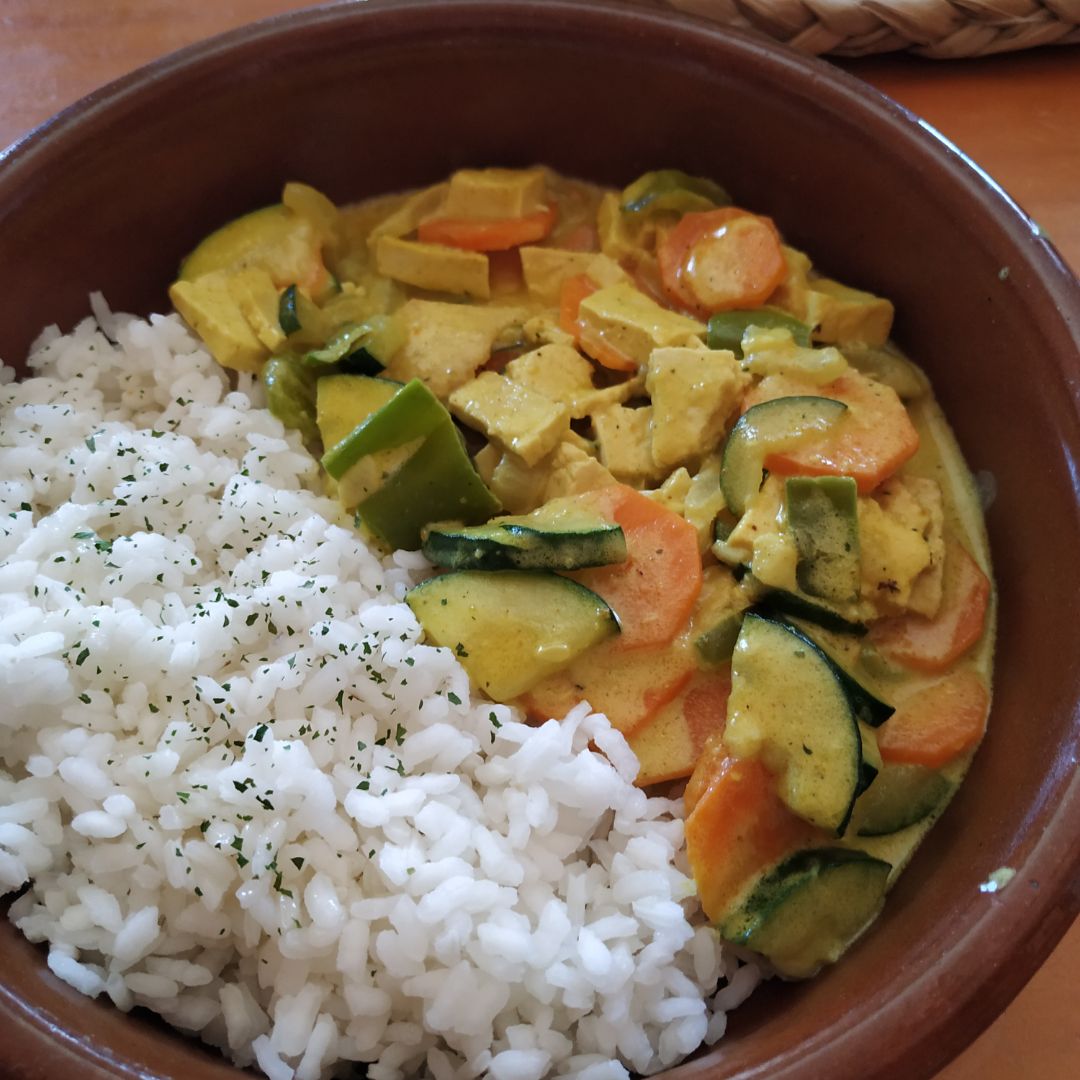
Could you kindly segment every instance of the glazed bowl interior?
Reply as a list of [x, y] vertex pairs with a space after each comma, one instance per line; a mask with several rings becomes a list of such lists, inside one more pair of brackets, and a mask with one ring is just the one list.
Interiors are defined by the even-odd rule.
[[[1080, 664], [1080, 625], [1055, 597], [1069, 595], [1079, 538], [1076, 455], [1080, 450], [1076, 382], [1080, 329], [1080, 297], [1075, 279], [1011, 203], [959, 155], [903, 111], [852, 79], [755, 39], [676, 16], [605, 2], [371, 2], [290, 15], [183, 52], [94, 95], [10, 150], [0, 168], [1, 357], [16, 362], [42, 325], [71, 325], [87, 313], [87, 292], [101, 288], [115, 309], [161, 311], [178, 261], [208, 229], [245, 210], [275, 201], [285, 180], [302, 178], [341, 202], [434, 181], [460, 165], [546, 163], [569, 174], [619, 186], [650, 167], [675, 166], [721, 180], [739, 203], [773, 216], [790, 242], [811, 252], [824, 270], [895, 300], [897, 339], [927, 369], [972, 468], [992, 476], [997, 492], [987, 517], [1000, 599], [995, 695], [989, 735], [963, 788], [896, 888], [878, 925], [839, 965], [805, 986], [770, 986], [732, 1016], [729, 1037], [676, 1071], [679, 1076], [802, 1078], [927, 1077], [992, 1019], [1049, 951], [1078, 909], [1080, 799], [1075, 767], [1080, 730]], [[232, 1076], [232, 1069], [146, 1018], [125, 1016], [80, 996], [48, 974], [43, 957], [4, 922], [0, 1006], [8, 1034], [0, 1053], [6, 1075]], [[981, 893], [978, 885], [1002, 865], [1018, 870], [1014, 882], [998, 896]]]

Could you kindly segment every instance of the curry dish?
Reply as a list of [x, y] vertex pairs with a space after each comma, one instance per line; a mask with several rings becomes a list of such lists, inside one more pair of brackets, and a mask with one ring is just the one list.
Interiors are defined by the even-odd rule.
[[228, 223], [195, 248], [169, 293], [175, 306], [223, 366], [261, 377], [268, 408], [321, 459], [327, 487], [376, 546], [423, 551], [437, 571], [407, 597], [430, 642], [452, 649], [480, 690], [538, 720], [562, 716], [583, 700], [608, 716], [640, 761], [639, 785], [684, 784], [686, 847], [703, 910], [722, 937], [762, 955], [780, 975], [803, 978], [836, 959], [879, 913], [887, 891], [957, 787], [986, 729], [994, 616], [988, 554], [975, 490], [923, 373], [891, 343], [891, 301], [829, 278], [783, 239], [771, 219], [734, 205], [719, 184], [670, 169], [649, 173], [616, 192], [535, 168], [463, 170], [433, 187], [338, 208], [310, 186], [288, 183], [281, 202]]

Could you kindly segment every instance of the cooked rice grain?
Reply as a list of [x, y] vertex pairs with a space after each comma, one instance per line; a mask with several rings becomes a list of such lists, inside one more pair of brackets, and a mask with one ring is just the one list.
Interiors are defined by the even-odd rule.
[[[315, 462], [260, 404], [258, 385], [241, 375], [237, 390], [175, 317], [114, 317], [96, 296], [94, 314], [67, 337], [52, 327], [40, 339], [23, 382], [0, 368], [0, 878], [4, 891], [27, 887], [10, 916], [31, 941], [47, 943], [52, 973], [86, 994], [108, 996], [122, 1010], [143, 1005], [273, 1078], [312, 1080], [364, 1061], [373, 1080], [419, 1075], [529, 1080], [553, 1074], [607, 1080], [656, 1071], [723, 1033], [724, 1017], [707, 998], [736, 968], [707, 928], [690, 921], [692, 885], [681, 868], [679, 806], [634, 789], [626, 745], [605, 719], [580, 706], [563, 722], [529, 728], [513, 710], [473, 698], [465, 673], [449, 652], [421, 644], [421, 630], [401, 597], [429, 568], [415, 553], [379, 558], [319, 489]], [[727, 1008], [751, 990], [757, 974], [748, 967], [723, 992]]]

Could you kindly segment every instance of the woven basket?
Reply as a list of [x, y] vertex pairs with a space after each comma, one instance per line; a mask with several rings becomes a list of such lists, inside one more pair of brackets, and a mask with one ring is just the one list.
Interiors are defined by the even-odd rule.
[[1029, 48], [1037, 45], [1080, 43], [1080, 0], [666, 0], [670, 6], [729, 25], [758, 30], [803, 52], [851, 56], [906, 50], [928, 57], [948, 59], [977, 56]]

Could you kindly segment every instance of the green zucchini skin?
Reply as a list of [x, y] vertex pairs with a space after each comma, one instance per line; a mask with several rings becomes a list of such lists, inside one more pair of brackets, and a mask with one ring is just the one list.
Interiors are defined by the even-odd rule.
[[726, 614], [716, 621], [711, 627], [700, 634], [693, 641], [701, 662], [707, 666], [716, 666], [730, 661], [742, 626], [743, 610]]
[[811, 395], [802, 395], [773, 399], [754, 405], [739, 417], [725, 444], [721, 460], [721, 486], [727, 506], [734, 514], [742, 516], [748, 503], [760, 489], [764, 473], [764, 461], [770, 452], [794, 446], [811, 434], [826, 432], [847, 410], [847, 405], [835, 399]]
[[732, 658], [732, 684], [724, 742], [734, 757], [760, 758], [779, 779], [778, 795], [797, 816], [838, 836], [843, 836], [864, 775], [862, 742], [858, 721], [836, 667], [814, 643], [787, 624], [752, 614], [745, 615]]
[[288, 336], [301, 330], [302, 326], [297, 307], [297, 284], [291, 284], [284, 289], [279, 298], [278, 319], [281, 330]]
[[374, 320], [363, 324], [348, 323], [338, 329], [321, 348], [310, 350], [304, 354], [303, 361], [311, 367], [373, 377], [377, 376], [385, 367], [369, 350], [367, 346], [384, 319], [377, 326]]
[[823, 604], [814, 602], [795, 593], [779, 589], [772, 589], [758, 601], [756, 606], [765, 613], [773, 617], [785, 618], [790, 617], [813, 623], [829, 631], [863, 637], [867, 632], [867, 628], [864, 624], [847, 619]]
[[785, 619], [783, 621], [795, 634], [820, 651], [833, 669], [847, 696], [856, 720], [874, 728], [880, 727], [894, 712], [895, 708], [874, 695], [829, 654], [828, 650], [811, 636]]
[[860, 851], [843, 848], [821, 848], [797, 852], [764, 875], [740, 907], [724, 920], [720, 928], [721, 937], [764, 955], [782, 976], [807, 979], [825, 964], [834, 962], [855, 938], [872, 922], [883, 906], [891, 864]]
[[566, 666], [592, 646], [620, 631], [614, 611], [595, 593], [571, 579], [552, 572], [507, 570], [503, 571], [455, 571], [435, 577], [410, 590], [405, 599], [425, 630], [429, 643], [451, 648], [473, 680], [494, 700], [505, 702], [524, 693], [547, 675]]
[[884, 765], [871, 788], [857, 802], [853, 813], [852, 827], [858, 836], [870, 837], [889, 835], [922, 821], [944, 804], [953, 790], [953, 784], [941, 773], [921, 766], [890, 763]]
[[527, 517], [495, 519], [483, 525], [468, 527], [452, 524], [434, 524], [425, 529], [422, 536], [422, 549], [426, 557], [436, 565], [453, 570], [572, 570], [624, 562], [627, 557], [626, 541], [621, 527], [598, 518], [593, 522], [580, 522], [569, 526], [553, 521], [549, 523], [535, 514]]

